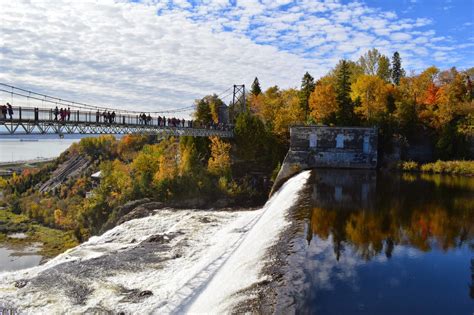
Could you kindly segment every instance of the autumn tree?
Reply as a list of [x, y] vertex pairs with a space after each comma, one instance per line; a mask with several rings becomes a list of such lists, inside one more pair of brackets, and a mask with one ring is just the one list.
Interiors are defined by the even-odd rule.
[[300, 98], [299, 91], [291, 88], [280, 92], [278, 101], [276, 102], [280, 104], [277, 109], [276, 114], [274, 121], [273, 128], [273, 132], [284, 141], [289, 141], [289, 127], [294, 124], [303, 124], [306, 120], [306, 113], [300, 105]]
[[368, 121], [372, 120], [387, 109], [387, 99], [388, 91], [386, 83], [382, 79], [377, 76], [371, 75], [364, 75], [359, 77], [352, 87], [352, 99], [360, 99], [361, 105], [354, 110]]
[[444, 80], [445, 84], [441, 86], [438, 92], [439, 97], [437, 99], [438, 106], [435, 114], [436, 120], [435, 127], [441, 128], [449, 123], [458, 116], [462, 114], [464, 109], [467, 109], [466, 113], [468, 113], [470, 107], [472, 110], [472, 104], [469, 103], [469, 97], [466, 83], [462, 74], [455, 69], [451, 69], [448, 74], [441, 72], [440, 76], [446, 76], [450, 75], [452, 79], [450, 80]]
[[405, 71], [402, 67], [400, 54], [396, 51], [393, 55], [392, 60], [392, 69], [391, 74], [392, 82], [397, 85], [401, 84], [400, 83], [401, 78], [405, 76]]
[[148, 145], [143, 148], [132, 162], [130, 166], [134, 178], [133, 185], [133, 190], [134, 196], [141, 197], [151, 194], [152, 188], [152, 184], [154, 175], [158, 172], [159, 166], [159, 158], [163, 153], [165, 145], [163, 143], [152, 145]]
[[231, 160], [230, 153], [231, 145], [219, 138], [214, 136], [215, 137], [210, 137], [211, 143], [210, 147], [211, 151], [211, 156], [208, 161], [208, 169], [210, 173], [218, 176], [222, 176], [226, 177], [230, 176], [231, 164]]
[[264, 123], [266, 127], [274, 132], [279, 137], [285, 141], [287, 141], [289, 136], [289, 127], [291, 124], [302, 123], [305, 121], [305, 113], [303, 108], [301, 106], [300, 99], [301, 92], [295, 89], [280, 90], [278, 86], [272, 86], [263, 93], [256, 97], [252, 97], [253, 106], [252, 107], [255, 113]]
[[379, 62], [382, 55], [380, 53], [376, 48], [373, 48], [360, 57], [358, 62], [361, 67], [366, 75], [377, 75], [379, 66]]
[[179, 146], [174, 139], [170, 139], [172, 142], [167, 145], [166, 144], [166, 148], [158, 158], [158, 169], [153, 178], [153, 182], [155, 186], [159, 184], [159, 182], [165, 180], [174, 179], [178, 174], [178, 150]]
[[192, 141], [180, 141], [180, 157], [178, 169], [180, 176], [190, 173], [194, 173], [200, 168], [200, 164], [199, 157], [195, 143]]
[[120, 140], [117, 146], [117, 151], [118, 155], [122, 160], [131, 161], [138, 153], [144, 145], [152, 142], [153, 140], [151, 136], [147, 135], [127, 134]]
[[334, 88], [331, 84], [324, 83], [320, 83], [316, 85], [315, 89], [311, 95], [309, 100], [309, 104], [311, 112], [311, 117], [317, 121], [326, 124], [336, 124], [336, 114], [338, 111], [339, 107], [338, 105], [336, 92]]
[[381, 55], [378, 62], [377, 75], [379, 77], [385, 81], [386, 82], [390, 82], [391, 78], [390, 60], [387, 56], [383, 55]]

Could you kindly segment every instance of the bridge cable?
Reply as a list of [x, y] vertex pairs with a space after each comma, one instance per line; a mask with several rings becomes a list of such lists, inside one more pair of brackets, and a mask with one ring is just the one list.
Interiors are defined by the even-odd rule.
[[[61, 105], [91, 110], [111, 110], [116, 111], [122, 113], [131, 113], [136, 114], [146, 112], [151, 114], [174, 113], [188, 111], [195, 108], [195, 105], [179, 108], [167, 110], [159, 111], [138, 111], [99, 106], [86, 104], [73, 101], [66, 100], [59, 98], [39, 93], [16, 87], [6, 84], [0, 82], [0, 85], [11, 88], [11, 91], [6, 90], [0, 88], [0, 92], [5, 92], [11, 94], [13, 104], [13, 95], [29, 98], [37, 100], [42, 101], [42, 105], [45, 102], [52, 103], [56, 105]], [[13, 90], [17, 90], [28, 93], [28, 95], [16, 92]], [[31, 95], [31, 94], [42, 96], [42, 99]]]

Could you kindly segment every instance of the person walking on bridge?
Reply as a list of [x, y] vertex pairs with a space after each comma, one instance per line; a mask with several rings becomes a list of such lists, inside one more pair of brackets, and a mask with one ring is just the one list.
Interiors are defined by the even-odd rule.
[[67, 121], [70, 121], [71, 111], [69, 106], [67, 109]]
[[7, 107], [6, 105], [2, 105], [1, 107], [0, 105], [2, 117], [3, 120], [6, 120], [7, 116]]
[[56, 106], [53, 112], [54, 116], [54, 120], [57, 121], [58, 119], [59, 110], [57, 106]]
[[34, 120], [36, 123], [39, 119], [39, 109], [40, 108], [36, 107], [34, 109]]
[[10, 117], [10, 120], [12, 120], [12, 117], [14, 113], [13, 110], [12, 105], [7, 102], [8, 109], [8, 113]]

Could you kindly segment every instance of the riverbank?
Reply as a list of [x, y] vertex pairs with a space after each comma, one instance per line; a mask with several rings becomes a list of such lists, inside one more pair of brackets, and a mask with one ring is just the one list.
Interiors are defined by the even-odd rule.
[[10, 176], [14, 173], [20, 174], [24, 169], [33, 168], [37, 168], [43, 166], [43, 165], [54, 161], [57, 158], [38, 158], [34, 159], [24, 160], [19, 161], [5, 162], [0, 162], [0, 176]]
[[439, 160], [433, 163], [427, 163], [423, 164], [412, 161], [405, 161], [398, 163], [397, 168], [402, 171], [407, 172], [420, 172], [424, 173], [445, 174], [459, 175], [470, 176], [474, 176], [474, 161], [470, 160], [466, 161], [461, 160], [455, 161], [443, 161]]
[[[32, 244], [41, 244], [37, 248], [36, 254], [42, 256], [44, 261], [53, 257], [54, 257], [68, 249], [78, 245], [79, 244], [71, 231], [63, 231], [58, 229], [54, 229], [37, 223], [26, 216], [21, 214], [16, 214], [5, 208], [0, 209], [0, 243], [12, 248], [28, 246]], [[25, 236], [20, 238], [8, 236], [16, 233], [21, 233]]]

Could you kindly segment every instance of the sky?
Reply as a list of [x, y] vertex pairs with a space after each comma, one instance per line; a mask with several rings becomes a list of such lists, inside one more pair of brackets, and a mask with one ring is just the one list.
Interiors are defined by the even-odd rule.
[[[403, 67], [410, 73], [416, 73], [431, 65], [444, 69], [456, 66], [459, 70], [474, 67], [474, 0], [259, 0], [206, 0], [202, 1], [182, 0], [157, 1], [153, 0], [132, 1], [118, 0], [91, 1], [81, 0], [0, 0], [0, 82], [67, 99], [97, 105], [148, 111], [155, 111], [187, 107], [196, 99], [212, 93], [221, 95], [227, 103], [233, 98], [228, 89], [235, 84], [244, 84], [249, 88], [254, 78], [258, 77], [264, 89], [274, 85], [284, 88], [299, 87], [303, 74], [307, 71], [317, 79], [325, 74], [342, 58], [354, 60], [373, 47], [390, 57], [396, 50], [401, 54]], [[0, 93], [0, 104], [8, 101], [21, 102], [5, 93]]]

